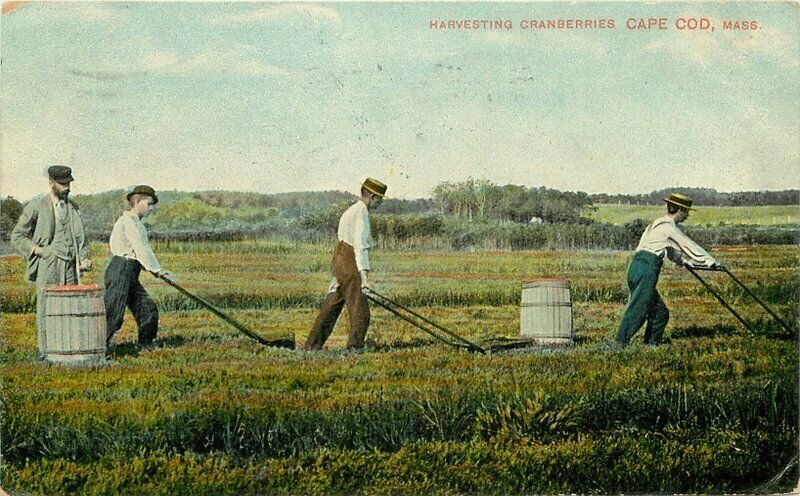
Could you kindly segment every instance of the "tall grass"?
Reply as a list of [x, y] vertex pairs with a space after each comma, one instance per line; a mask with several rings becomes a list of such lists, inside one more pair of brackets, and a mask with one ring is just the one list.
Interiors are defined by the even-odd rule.
[[[376, 493], [472, 493], [747, 492], [783, 469], [797, 452], [798, 395], [796, 334], [779, 330], [747, 296], [720, 273], [703, 275], [758, 328], [754, 336], [747, 333], [686, 272], [666, 265], [658, 288], [672, 310], [668, 345], [652, 349], [636, 344], [622, 351], [610, 348], [628, 293], [624, 278], [630, 253], [617, 251], [427, 252], [376, 250], [372, 259], [379, 289], [471, 340], [518, 335], [522, 280], [562, 276], [571, 282], [576, 345], [564, 348], [536, 347], [482, 356], [448, 348], [375, 307], [365, 354], [341, 354], [347, 334], [346, 317], [328, 342], [331, 350], [311, 353], [266, 348], [253, 342], [146, 274], [141, 277], [161, 309], [158, 350], [141, 352], [129, 343], [136, 339], [136, 324], [128, 317], [106, 367], [62, 368], [37, 361], [32, 286], [23, 281], [21, 258], [0, 261], [3, 317], [0, 354], [4, 488], [22, 492], [107, 494]], [[330, 245], [245, 240], [222, 243], [189, 242], [155, 246], [165, 266], [177, 273], [182, 285], [222, 307], [261, 334], [294, 334], [303, 343], [329, 281]], [[797, 322], [798, 257], [795, 246], [721, 248], [713, 252], [790, 322]], [[100, 268], [108, 252], [104, 245], [92, 245], [93, 261]], [[102, 269], [86, 274], [87, 283], [102, 281]]]

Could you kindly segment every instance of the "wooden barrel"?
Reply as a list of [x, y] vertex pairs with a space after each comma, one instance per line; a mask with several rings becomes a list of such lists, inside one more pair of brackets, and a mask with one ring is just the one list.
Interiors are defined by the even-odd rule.
[[570, 343], [573, 337], [572, 306], [569, 281], [565, 279], [538, 279], [523, 283], [520, 324], [522, 336], [532, 338], [544, 343]]
[[104, 299], [105, 288], [97, 285], [69, 285], [46, 288], [44, 292], [45, 317], [43, 338], [44, 342], [45, 359], [54, 363], [75, 364], [101, 362], [105, 361], [106, 345], [106, 317]]

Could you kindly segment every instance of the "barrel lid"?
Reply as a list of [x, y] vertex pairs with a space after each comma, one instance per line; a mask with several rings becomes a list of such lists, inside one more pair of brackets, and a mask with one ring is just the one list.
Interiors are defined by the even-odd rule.
[[47, 292], [92, 292], [102, 290], [102, 286], [94, 284], [95, 285], [65, 285], [45, 288]]
[[541, 278], [539, 279], [532, 279], [522, 280], [523, 284], [533, 283], [544, 282], [569, 282], [569, 280], [565, 278]]

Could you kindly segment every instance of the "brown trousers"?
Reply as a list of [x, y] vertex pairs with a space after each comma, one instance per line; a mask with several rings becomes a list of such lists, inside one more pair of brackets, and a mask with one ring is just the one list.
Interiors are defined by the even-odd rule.
[[320, 350], [332, 332], [344, 305], [348, 306], [350, 330], [346, 348], [363, 348], [366, 335], [370, 320], [368, 300], [361, 290], [361, 278], [355, 262], [354, 248], [341, 240], [336, 247], [333, 258], [332, 265], [333, 274], [340, 285], [334, 293], [329, 293], [324, 301], [306, 342], [305, 350]]

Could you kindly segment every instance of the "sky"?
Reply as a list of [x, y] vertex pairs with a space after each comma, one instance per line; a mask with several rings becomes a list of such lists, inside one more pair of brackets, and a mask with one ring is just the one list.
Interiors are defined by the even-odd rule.
[[[74, 193], [93, 193], [148, 184], [158, 189], [275, 192], [322, 190], [355, 191], [367, 175], [389, 184], [388, 195], [399, 198], [426, 197], [439, 182], [472, 179], [591, 193], [643, 193], [674, 186], [708, 187], [723, 191], [768, 190], [800, 188], [800, 49], [797, 42], [800, 11], [797, 3], [497, 3], [414, 3], [6, 2], [0, 20], [0, 195], [26, 199], [47, 189], [46, 165], [60, 163], [74, 167]], [[530, 28], [531, 20], [591, 20], [592, 28], [554, 29]], [[676, 29], [678, 19], [707, 19], [713, 29]], [[756, 21], [758, 29], [725, 30], [725, 21]], [[664, 29], [630, 29], [651, 18], [664, 18]], [[500, 28], [471, 21], [500, 21]]]

